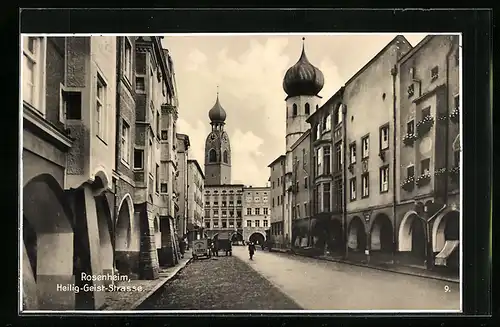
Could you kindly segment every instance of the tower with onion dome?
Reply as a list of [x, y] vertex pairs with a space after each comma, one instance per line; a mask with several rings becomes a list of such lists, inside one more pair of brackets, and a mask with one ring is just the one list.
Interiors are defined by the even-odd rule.
[[283, 80], [283, 89], [287, 95], [286, 100], [286, 150], [285, 173], [285, 188], [286, 192], [283, 201], [283, 230], [285, 238], [285, 244], [289, 244], [291, 240], [292, 230], [292, 209], [294, 205], [293, 199], [292, 186], [294, 183], [293, 169], [292, 146], [309, 128], [309, 124], [305, 121], [319, 106], [321, 98], [318, 94], [322, 89], [324, 85], [324, 77], [322, 72], [316, 67], [310, 63], [306, 55], [304, 42], [305, 38], [302, 38], [302, 51], [299, 60], [291, 67], [287, 71]]
[[217, 95], [215, 103], [208, 113], [211, 126], [211, 132], [208, 134], [205, 145], [205, 185], [223, 185], [231, 183], [231, 151], [229, 138], [227, 133], [224, 128], [226, 117], [226, 113], [219, 101], [219, 93], [217, 90]]

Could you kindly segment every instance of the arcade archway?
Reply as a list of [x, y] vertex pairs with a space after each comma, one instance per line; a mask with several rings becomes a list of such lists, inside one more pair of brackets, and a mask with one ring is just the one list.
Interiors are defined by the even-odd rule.
[[231, 241], [233, 244], [237, 244], [243, 242], [243, 235], [241, 233], [237, 232], [236, 232], [231, 235]]
[[65, 199], [64, 192], [54, 177], [48, 174], [42, 174], [29, 181], [23, 189], [23, 241], [25, 250], [23, 254], [23, 303], [27, 305], [24, 309], [66, 310], [75, 308], [75, 292], [58, 292], [54, 285], [58, 283], [65, 285], [74, 280], [74, 247], [75, 241], [72, 220], [72, 213]]
[[[97, 214], [100, 246], [100, 251], [99, 255], [101, 263], [101, 267], [103, 271], [103, 274], [113, 274], [114, 268], [112, 239], [111, 236], [113, 232], [112, 227], [112, 220], [111, 211], [107, 199], [103, 194], [99, 196], [95, 197], [96, 210]], [[113, 281], [105, 281], [104, 284], [111, 284]]]
[[128, 194], [122, 199], [120, 204], [116, 223], [115, 242], [115, 262], [116, 268], [120, 274], [124, 274], [137, 273], [140, 247], [140, 230], [139, 232], [140, 225], [133, 220], [134, 216], [132, 200]]
[[366, 247], [366, 235], [364, 223], [362, 221], [358, 216], [354, 216], [349, 224], [348, 235], [348, 246], [351, 251], [360, 252], [365, 251]]
[[261, 245], [264, 244], [265, 240], [265, 236], [261, 233], [259, 232], [255, 232], [251, 234], [249, 238], [249, 241], [257, 245]]
[[416, 212], [410, 210], [404, 217], [402, 221], [399, 229], [398, 242], [398, 250], [401, 252], [405, 252], [410, 253], [413, 257], [425, 259], [426, 246], [425, 229], [424, 222], [418, 218]]
[[393, 246], [393, 230], [392, 223], [390, 219], [386, 214], [380, 213], [376, 217], [372, 224], [370, 237], [371, 241], [371, 251], [392, 252]]

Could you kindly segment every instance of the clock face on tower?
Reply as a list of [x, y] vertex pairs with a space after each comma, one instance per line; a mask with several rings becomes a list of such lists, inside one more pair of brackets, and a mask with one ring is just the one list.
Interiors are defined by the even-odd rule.
[[216, 137], [215, 133], [211, 133], [210, 136], [210, 138], [212, 141], [216, 139]]

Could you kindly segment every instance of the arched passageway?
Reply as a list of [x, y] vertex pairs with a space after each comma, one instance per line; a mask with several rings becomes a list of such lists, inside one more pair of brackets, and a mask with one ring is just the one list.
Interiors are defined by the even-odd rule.
[[[103, 274], [114, 274], [114, 269], [113, 250], [111, 234], [113, 233], [112, 228], [112, 221], [110, 208], [107, 200], [104, 195], [96, 196], [95, 198], [96, 209], [98, 222], [98, 228], [100, 245], [100, 249], [99, 256], [101, 263], [101, 267], [103, 271]], [[103, 284], [108, 285], [114, 283], [110, 280], [106, 280]]]
[[331, 252], [335, 252], [339, 253], [343, 251], [344, 247], [343, 246], [343, 241], [342, 226], [340, 221], [336, 219], [334, 219], [329, 222], [329, 232], [328, 247]]
[[241, 233], [237, 232], [235, 233], [233, 233], [231, 237], [231, 242], [234, 244], [238, 244], [243, 242], [243, 235]]
[[366, 235], [364, 223], [362, 221], [358, 216], [354, 216], [349, 225], [348, 242], [348, 246], [351, 251], [359, 252], [363, 251], [364, 252], [366, 248]]
[[261, 245], [264, 244], [265, 240], [265, 236], [262, 234], [258, 232], [255, 232], [251, 234], [249, 238], [249, 241], [257, 245]]
[[425, 226], [423, 221], [419, 218], [415, 212], [409, 211], [404, 217], [401, 223], [398, 234], [398, 250], [407, 256], [407, 259], [417, 259], [418, 261], [425, 260], [426, 248]]
[[371, 241], [371, 251], [378, 251], [386, 253], [392, 252], [393, 248], [393, 230], [392, 223], [389, 217], [385, 214], [381, 213], [382, 214], [378, 214], [373, 222], [371, 229], [371, 233], [370, 237]]
[[76, 300], [74, 292], [61, 292], [53, 285], [60, 284], [65, 285], [74, 282], [74, 234], [72, 220], [72, 213], [66, 201], [64, 192], [56, 180], [50, 174], [42, 174], [29, 181], [23, 189], [23, 241], [24, 245], [23, 258], [23, 299], [24, 309], [66, 310], [75, 308]]
[[128, 194], [121, 202], [116, 223], [115, 242], [115, 262], [116, 268], [120, 274], [125, 274], [138, 273], [138, 263], [140, 247], [140, 237], [139, 224], [134, 223], [133, 217], [134, 213], [133, 213], [131, 200]]
[[459, 211], [453, 210], [445, 213], [437, 218], [433, 226], [433, 251], [437, 259], [437, 264], [447, 266], [453, 269], [458, 269], [460, 260], [459, 255], [460, 253], [459, 248], [460, 232]]

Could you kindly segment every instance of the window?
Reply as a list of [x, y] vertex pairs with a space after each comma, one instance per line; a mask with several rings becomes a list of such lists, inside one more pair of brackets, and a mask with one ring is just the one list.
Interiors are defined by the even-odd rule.
[[422, 118], [426, 117], [431, 115], [431, 107], [430, 106], [423, 109], [422, 110]]
[[60, 121], [64, 123], [65, 119], [72, 120], [81, 120], [81, 91], [66, 91], [61, 83], [60, 92], [60, 109], [59, 113]]
[[268, 220], [263, 220], [263, 227], [268, 227]]
[[331, 187], [330, 183], [323, 183], [323, 211], [325, 212], [329, 212], [331, 211], [330, 204], [330, 199]]
[[149, 142], [148, 156], [149, 168], [149, 173], [152, 174], [153, 172], [153, 167], [154, 163], [153, 160], [153, 146], [151, 140]]
[[387, 166], [380, 168], [380, 191], [381, 193], [388, 192], [389, 188], [388, 182], [389, 180], [389, 167]]
[[334, 125], [336, 126], [342, 122], [342, 105], [339, 105], [335, 112], [335, 114]]
[[317, 166], [316, 173], [317, 176], [322, 174], [323, 173], [322, 169], [323, 155], [323, 148], [321, 147], [317, 149]]
[[302, 157], [303, 167], [304, 169], [308, 166], [307, 165], [306, 150], [307, 149], [302, 149]]
[[149, 85], [148, 94], [150, 101], [153, 100], [153, 92], [154, 74], [153, 69], [150, 69], [150, 74], [148, 82]]
[[275, 187], [275, 182], [273, 180], [272, 185], [273, 190]]
[[252, 227], [252, 225], [251, 220], [247, 220], [246, 223], [246, 227]]
[[219, 221], [218, 220], [214, 220], [213, 222], [213, 226], [214, 228], [218, 228], [219, 226]]
[[242, 211], [241, 210], [237, 210], [237, 218], [241, 218], [242, 216]]
[[316, 133], [315, 140], [317, 140], [321, 138], [321, 135], [320, 124], [317, 124], [316, 127]]
[[255, 227], [260, 227], [260, 220], [255, 220]]
[[431, 173], [430, 172], [430, 158], [426, 158], [426, 159], [421, 160], [421, 173], [422, 175]]
[[308, 206], [307, 203], [304, 203], [304, 212], [306, 217], [309, 216], [308, 210]]
[[222, 207], [226, 207], [227, 202], [224, 200], [223, 199], [222, 204], [221, 202]]
[[460, 106], [460, 97], [458, 94], [454, 96], [454, 108], [457, 108], [457, 110]]
[[260, 208], [255, 208], [255, 215], [260, 215]]
[[226, 221], [222, 221], [222, 228], [227, 228], [227, 222]]
[[252, 215], [252, 209], [251, 208], [247, 208], [247, 215]]
[[416, 176], [415, 175], [415, 170], [413, 165], [411, 165], [407, 167], [407, 178], [412, 177]]
[[275, 207], [275, 200], [276, 199], [272, 198], [272, 207]]
[[242, 227], [242, 223], [243, 222], [239, 221], [237, 223], [237, 228], [241, 228]]
[[435, 81], [439, 76], [439, 70], [438, 66], [435, 66], [435, 67], [431, 69], [431, 81]]
[[223, 153], [223, 157], [224, 163], [228, 163], [228, 152], [226, 149]]
[[122, 120], [122, 124], [121, 143], [121, 157], [122, 161], [128, 164], [130, 159], [130, 128], [126, 121]]
[[136, 91], [140, 93], [146, 92], [145, 91], [145, 78], [143, 77], [136, 77]]
[[335, 166], [336, 172], [340, 172], [342, 168], [342, 142], [337, 142], [335, 145]]
[[354, 142], [352, 143], [351, 143], [349, 147], [350, 159], [350, 164], [355, 164], [356, 162], [356, 143]]
[[218, 217], [219, 216], [219, 212], [216, 208], [216, 210], [213, 210], [213, 217]]
[[351, 178], [350, 181], [350, 200], [352, 201], [356, 200], [356, 178]]
[[280, 184], [280, 180], [278, 177], [277, 182], [277, 186], [281, 185]]
[[297, 113], [298, 109], [297, 111], [297, 105], [295, 104], [293, 104], [293, 114], [292, 112], [293, 117], [297, 116], [298, 112]]
[[410, 120], [412, 121], [407, 122], [407, 134], [412, 135], [414, 134], [415, 126], [414, 120]]
[[96, 133], [100, 138], [104, 140], [104, 133], [106, 121], [105, 120], [105, 116], [106, 116], [104, 111], [106, 107], [106, 85], [99, 73], [97, 77], [96, 92]]
[[160, 138], [160, 115], [158, 111], [156, 114], [156, 135], [159, 140]]
[[168, 193], [168, 184], [166, 183], [160, 183], [160, 193]]
[[310, 114], [310, 107], [309, 103], [306, 103], [305, 106], [305, 114], [308, 115]]
[[324, 146], [323, 149], [323, 155], [324, 169], [323, 173], [328, 175], [329, 174], [331, 173], [331, 161], [330, 150], [330, 146]]
[[210, 210], [206, 209], [205, 212], [205, 217], [210, 217]]
[[308, 189], [308, 177], [304, 177], [304, 188], [307, 189]]
[[159, 193], [159, 184], [160, 186], [159, 179], [159, 166], [160, 165], [156, 164], [155, 171], [155, 189], [156, 193]]
[[230, 220], [229, 223], [229, 228], [234, 228], [234, 220]]
[[263, 215], [268, 215], [268, 208], [263, 208]]
[[343, 203], [343, 182], [342, 177], [337, 177], [334, 182], [335, 200], [335, 204], [337, 211], [342, 211]]
[[209, 152], [209, 162], [214, 163], [212, 162], [216, 162], [217, 158], [215, 157], [217, 157], [215, 149], [210, 149]]
[[369, 136], [366, 136], [362, 138], [362, 159], [365, 159], [369, 157]]
[[205, 228], [209, 229], [210, 227], [210, 221], [206, 221], [205, 224]]
[[168, 130], [162, 130], [161, 133], [161, 140], [168, 140]]
[[323, 118], [322, 133], [323, 131], [323, 133], [331, 130], [331, 117], [332, 116], [328, 115]]
[[385, 125], [380, 128], [380, 151], [388, 149], [389, 145], [389, 125]]
[[132, 81], [132, 46], [128, 38], [129, 37], [124, 37], [124, 68], [123, 66], [125, 78], [126, 77], [129, 81]]
[[411, 98], [414, 94], [414, 84], [412, 84], [408, 86], [407, 90], [408, 98]]
[[22, 80], [23, 84], [23, 101], [28, 103], [43, 114], [45, 114], [45, 109], [43, 104], [43, 100], [45, 95], [44, 89], [44, 76], [45, 42], [45, 38], [41, 37], [31, 37], [23, 36], [23, 76]]
[[139, 149], [135, 149], [134, 152], [134, 164], [133, 168], [136, 169], [144, 169], [144, 150]]
[[369, 196], [369, 175], [370, 174], [366, 173], [362, 175], [362, 198], [365, 198]]

